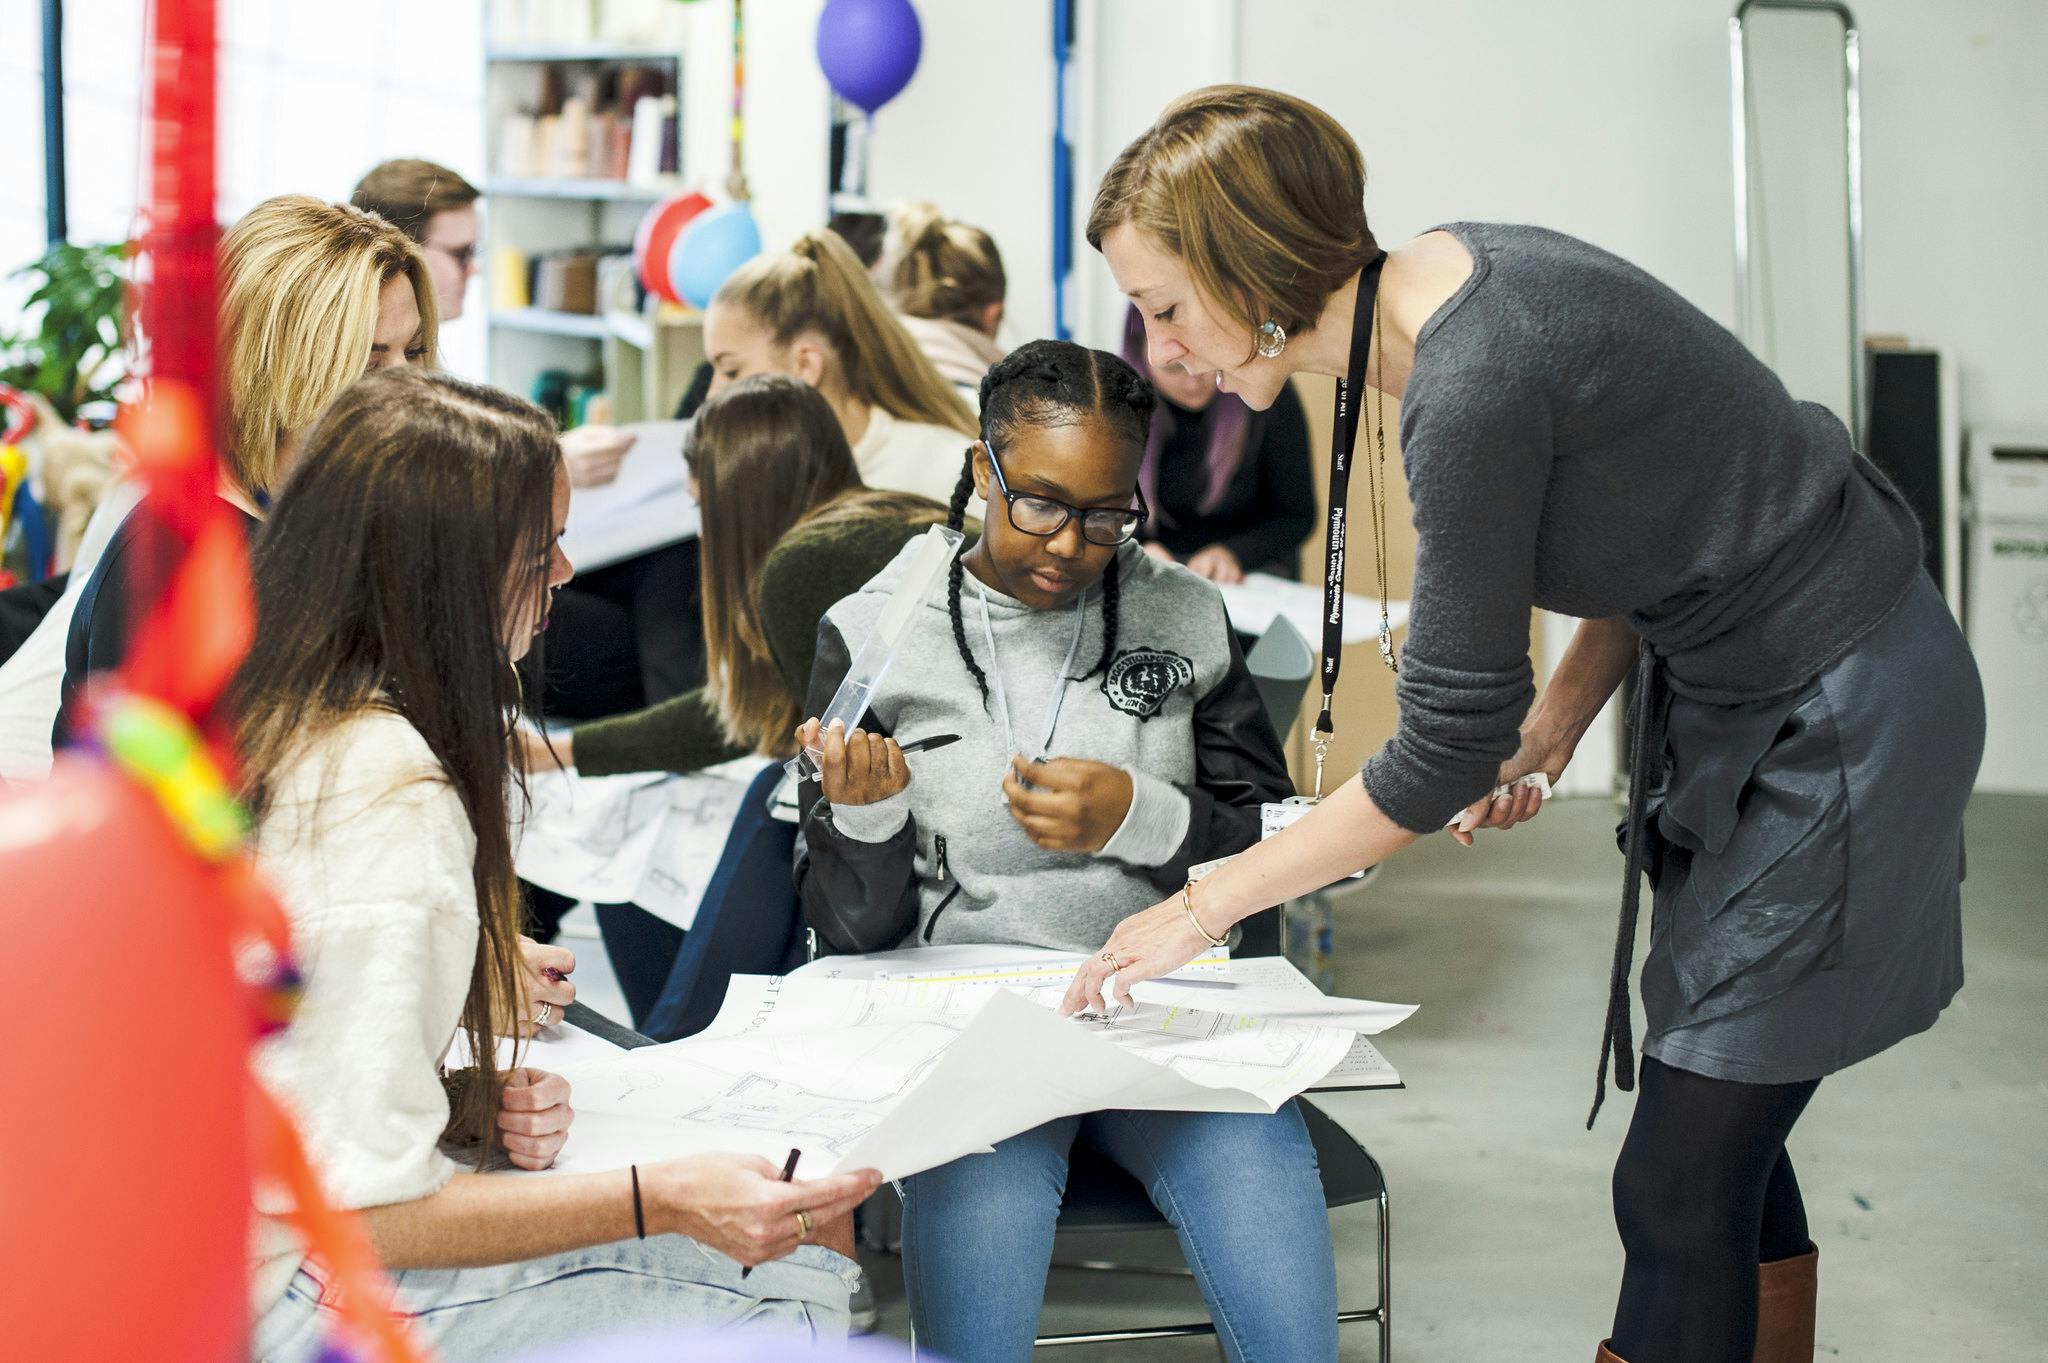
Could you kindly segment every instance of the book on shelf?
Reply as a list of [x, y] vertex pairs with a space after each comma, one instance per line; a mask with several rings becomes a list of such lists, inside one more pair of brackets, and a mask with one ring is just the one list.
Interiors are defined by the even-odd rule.
[[622, 47], [680, 50], [688, 38], [691, 8], [672, 0], [491, 0], [489, 34], [492, 46], [503, 48], [571, 44], [605, 44]]
[[491, 253], [490, 292], [492, 308], [499, 310], [514, 310], [528, 308], [532, 302], [529, 278], [530, 263], [525, 252], [511, 246], [498, 246]]
[[545, 63], [541, 68], [534, 100], [503, 118], [496, 132], [496, 174], [507, 178], [596, 179], [644, 183], [680, 173], [677, 107], [671, 74], [657, 66], [630, 65], [571, 70], [562, 63]]

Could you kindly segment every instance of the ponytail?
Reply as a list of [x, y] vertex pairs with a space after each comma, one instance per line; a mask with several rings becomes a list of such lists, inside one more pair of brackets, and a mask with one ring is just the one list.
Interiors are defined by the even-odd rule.
[[979, 328], [983, 311], [990, 305], [1004, 302], [1008, 285], [999, 251], [990, 235], [981, 229], [947, 219], [930, 203], [917, 203], [898, 208], [892, 216], [890, 237], [881, 269], [897, 309], [906, 316], [947, 320]]
[[850, 248], [831, 231], [819, 231], [801, 236], [787, 252], [758, 257], [741, 267], [720, 289], [715, 300], [744, 308], [783, 345], [805, 331], [818, 331], [834, 350], [850, 392], [861, 401], [879, 406], [897, 418], [947, 427], [971, 438], [979, 433], [972, 409], [938, 373], [886, 306]]

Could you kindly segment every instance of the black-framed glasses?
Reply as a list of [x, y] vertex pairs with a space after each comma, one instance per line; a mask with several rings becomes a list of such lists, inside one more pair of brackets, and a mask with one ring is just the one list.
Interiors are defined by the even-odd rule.
[[1084, 540], [1105, 547], [1117, 547], [1131, 540], [1150, 515], [1141, 490], [1135, 491], [1138, 505], [1133, 508], [1079, 508], [1046, 496], [1010, 491], [991, 443], [983, 442], [1012, 526], [1019, 532], [1036, 537], [1052, 537], [1072, 519], [1079, 519]]
[[431, 248], [446, 254], [460, 269], [467, 271], [474, 262], [479, 248], [477, 243], [472, 242], [459, 247], [452, 247], [436, 243], [430, 244]]

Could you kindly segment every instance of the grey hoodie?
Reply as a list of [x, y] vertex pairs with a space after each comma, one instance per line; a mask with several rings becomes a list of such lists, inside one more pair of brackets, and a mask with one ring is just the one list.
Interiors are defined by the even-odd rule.
[[[829, 943], [841, 950], [871, 951], [912, 943], [1012, 943], [1085, 951], [1098, 947], [1118, 921], [1180, 887], [1191, 864], [1241, 850], [1257, 839], [1260, 803], [1293, 793], [1284, 761], [1214, 587], [1178, 565], [1160, 562], [1132, 543], [1119, 550], [1120, 593], [1116, 644], [1107, 671], [1088, 674], [1102, 650], [1102, 589], [1092, 585], [1076, 606], [1038, 612], [964, 574], [959, 608], [968, 646], [990, 681], [988, 706], [958, 652], [943, 586], [916, 618], [861, 727], [908, 741], [943, 733], [960, 733], [962, 742], [910, 756], [911, 785], [897, 796], [866, 806], [834, 807], [806, 782], [796, 873], [807, 918]], [[1098, 854], [1055, 852], [1036, 847], [1007, 811], [1001, 785], [1013, 745], [1001, 719], [1007, 707], [1017, 748], [1026, 755], [1087, 758], [1122, 767], [1132, 775], [1135, 797], [1122, 826]], [[860, 590], [831, 607], [821, 621], [806, 714], [821, 714], [893, 590], [914, 544]]]

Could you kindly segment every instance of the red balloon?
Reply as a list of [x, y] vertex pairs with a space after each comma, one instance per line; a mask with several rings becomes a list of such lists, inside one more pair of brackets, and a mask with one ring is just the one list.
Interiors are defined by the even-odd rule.
[[711, 206], [711, 200], [699, 191], [662, 201], [644, 215], [636, 231], [634, 247], [634, 258], [639, 280], [646, 289], [666, 302], [679, 303], [683, 301], [669, 280], [668, 261], [674, 242], [691, 220]]
[[183, 844], [149, 796], [105, 767], [82, 759], [62, 759], [48, 784], [0, 791], [0, 938], [9, 956], [7, 1000], [15, 1021], [3, 1073], [11, 1128], [0, 1170], [0, 1354], [10, 1358], [212, 1363], [245, 1357], [250, 1306], [246, 1284], [251, 1187], [246, 1099], [251, 1021], [231, 963], [227, 911], [218, 901], [213, 870]]

